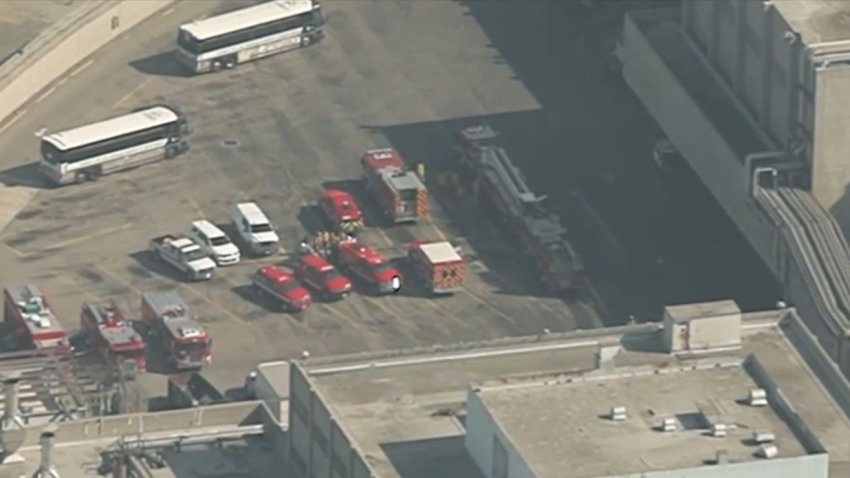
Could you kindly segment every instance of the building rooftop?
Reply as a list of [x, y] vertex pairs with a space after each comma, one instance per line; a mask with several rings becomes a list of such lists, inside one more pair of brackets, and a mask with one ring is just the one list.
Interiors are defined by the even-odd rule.
[[[804, 449], [780, 418], [769, 409], [751, 410], [736, 403], [755, 387], [752, 377], [740, 366], [654, 376], [655, 371], [696, 365], [696, 357], [676, 357], [649, 351], [658, 349], [658, 326], [649, 324], [612, 330], [586, 331], [565, 335], [468, 345], [462, 349], [408, 352], [398, 355], [312, 359], [302, 364], [313, 386], [379, 478], [481, 477], [463, 445], [466, 392], [471, 382], [491, 386], [494, 380], [506, 384], [564, 376], [583, 377], [598, 372], [597, 355], [604, 348], [615, 348], [607, 375], [625, 367], [638, 367], [653, 373], [649, 376], [570, 384], [570, 400], [554, 400], [546, 395], [562, 391], [539, 391], [538, 399], [554, 409], [542, 421], [562, 420], [575, 424], [551, 427], [548, 433], [582, 426], [587, 440], [566, 436], [557, 438], [562, 447], [554, 454], [547, 444], [536, 451], [526, 436], [526, 453], [541, 471], [562, 463], [563, 457], [572, 457], [576, 470], [587, 469], [590, 474], [596, 460], [583, 459], [605, 453], [602, 449], [592, 453], [587, 449], [606, 444], [612, 449], [638, 450], [648, 462], [643, 469], [698, 464], [703, 459], [713, 459], [718, 448], [728, 449], [732, 459], [751, 459], [753, 448], [731, 441], [707, 438], [688, 431], [673, 437], [654, 433], [646, 410], [653, 409], [658, 415], [695, 413], [698, 401], [745, 426], [768, 429], [776, 435], [780, 456], [802, 455]], [[742, 348], [699, 359], [699, 363], [739, 364], [752, 354], [829, 453], [833, 476], [850, 461], [850, 423], [789, 342], [789, 333], [799, 333], [796, 328], [779, 328], [778, 323], [800, 324], [792, 312], [779, 311], [744, 315]], [[631, 415], [627, 423], [612, 424], [598, 418], [609, 411], [618, 393]], [[665, 458], [652, 448], [672, 440], [696, 445], [676, 457]], [[623, 457], [620, 464], [613, 455], [608, 460], [610, 468], [642, 470], [635, 456]], [[605, 438], [603, 430], [615, 426], [631, 430]], [[508, 424], [518, 443], [523, 441], [521, 425]], [[729, 432], [738, 440], [752, 430]], [[572, 453], [570, 447], [580, 447], [586, 451]]]
[[[729, 462], [760, 460], [755, 454], [759, 447], [751, 442], [753, 431], [773, 433], [780, 457], [792, 457], [808, 454], [789, 426], [771, 407], [752, 407], [745, 402], [748, 392], [759, 387], [738, 360], [725, 362], [708, 361], [703, 369], [693, 370], [689, 367], [666, 369], [659, 375], [650, 370], [639, 376], [627, 370], [585, 381], [548, 385], [539, 381], [520, 386], [482, 388], [478, 395], [492, 416], [538, 478], [587, 478], [638, 474], [644, 472], [698, 467], [713, 462], [719, 450], [724, 450]], [[709, 423], [722, 423], [730, 428], [726, 437], [712, 437]], [[627, 418], [619, 423], [608, 417], [612, 407], [625, 407]], [[678, 431], [662, 432], [660, 428], [664, 419], [675, 419]]]
[[710, 122], [729, 144], [741, 161], [749, 154], [766, 151], [770, 149], [760, 138], [759, 133], [736, 105], [715, 74], [690, 46], [690, 42], [678, 23], [676, 10], [664, 11], [638, 11], [629, 13], [630, 17], [641, 30], [654, 49]]
[[[266, 432], [274, 428], [268, 410], [258, 402], [242, 402], [238, 403], [164, 412], [105, 417], [101, 420], [91, 419], [56, 424], [53, 464], [61, 478], [85, 478], [99, 475], [96, 471], [102, 462], [102, 453], [113, 453], [119, 451], [122, 438], [130, 448], [139, 449], [139, 443], [143, 444], [145, 452], [159, 459], [166, 466], [153, 470], [152, 476], [159, 478], [202, 476], [269, 478], [280, 476], [280, 458], [285, 450], [275, 448], [273, 438]], [[10, 433], [16, 437], [23, 437], [23, 445], [17, 450], [22, 462], [0, 465], [0, 478], [15, 478], [32, 475], [39, 466], [41, 450], [38, 441], [42, 427], [26, 427], [25, 436], [19, 428]]]
[[799, 33], [806, 45], [811, 46], [822, 43], [850, 40], [850, 3], [845, 0], [771, 0], [772, 4], [793, 29]]

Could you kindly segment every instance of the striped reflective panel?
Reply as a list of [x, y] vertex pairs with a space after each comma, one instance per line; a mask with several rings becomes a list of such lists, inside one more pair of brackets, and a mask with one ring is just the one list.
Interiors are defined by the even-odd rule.
[[466, 273], [466, 269], [464, 264], [441, 265], [435, 272], [435, 284], [436, 288], [448, 289], [460, 287], [465, 281]]
[[427, 190], [423, 189], [418, 192], [417, 197], [417, 217], [425, 217], [428, 212], [428, 194]]

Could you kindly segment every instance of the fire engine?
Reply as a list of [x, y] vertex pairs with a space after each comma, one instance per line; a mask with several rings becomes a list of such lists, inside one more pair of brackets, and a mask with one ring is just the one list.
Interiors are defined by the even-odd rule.
[[385, 215], [395, 223], [414, 222], [428, 214], [428, 192], [421, 178], [413, 171], [409, 170], [405, 161], [396, 150], [388, 148], [367, 150], [361, 159], [364, 180], [367, 188], [375, 195], [384, 211]]
[[466, 276], [466, 263], [451, 243], [445, 241], [437, 242], [417, 242], [411, 244], [408, 254], [414, 268], [430, 292], [434, 294], [450, 294], [462, 289]]
[[256, 271], [252, 277], [252, 284], [260, 294], [272, 296], [283, 310], [295, 312], [302, 311], [308, 308], [312, 303], [312, 297], [309, 291], [297, 282], [293, 274], [287, 270], [277, 266], [265, 266]]
[[319, 202], [319, 206], [328, 221], [332, 224], [334, 228], [350, 235], [354, 235], [362, 229], [364, 225], [364, 215], [361, 208], [354, 199], [352, 195], [345, 191], [334, 189], [329, 189], [324, 191]]
[[88, 341], [103, 357], [107, 364], [116, 369], [126, 373], [137, 372], [141, 373], [145, 372], [147, 367], [146, 354], [146, 346], [140, 334], [125, 320], [122, 310], [111, 300], [108, 304], [100, 304], [84, 303], [81, 312], [81, 328]]
[[363, 244], [354, 239], [342, 241], [337, 245], [335, 253], [338, 264], [346, 271], [364, 281], [379, 293], [387, 294], [400, 291], [402, 282], [400, 273], [388, 258], [371, 247]]
[[210, 362], [212, 358], [212, 340], [205, 328], [199, 323], [198, 319], [190, 314], [189, 307], [176, 290], [164, 290], [166, 291], [146, 292], [142, 293], [141, 313], [142, 321], [148, 326], [148, 330], [162, 340], [162, 344], [167, 348], [171, 362], [177, 370], [196, 369]]
[[21, 286], [11, 286], [4, 289], [4, 322], [13, 330], [17, 346], [22, 349], [33, 349], [48, 353], [66, 354], [71, 352], [71, 348], [68, 335], [55, 314], [43, 292], [36, 285], [25, 285]]
[[504, 149], [497, 144], [498, 133], [486, 124], [462, 128], [456, 138], [461, 154], [461, 165], [473, 176], [473, 188], [481, 198], [493, 204], [501, 219], [519, 239], [525, 251], [532, 257], [544, 283], [553, 291], [564, 291], [581, 287], [584, 279], [584, 270], [580, 259], [566, 237], [567, 232], [556, 215], [550, 213], [541, 204], [545, 197], [540, 197], [531, 191], [521, 171], [514, 165]]

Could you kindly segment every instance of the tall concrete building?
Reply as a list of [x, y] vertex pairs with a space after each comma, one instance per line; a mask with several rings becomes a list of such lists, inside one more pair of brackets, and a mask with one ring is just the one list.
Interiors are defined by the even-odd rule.
[[840, 222], [850, 223], [850, 199], [845, 199], [845, 191], [850, 179], [850, 134], [850, 111], [846, 106], [850, 99], [850, 3], [845, 0], [726, 0], [706, 1], [684, 0], [682, 18], [683, 28], [696, 48], [719, 75], [751, 122], [757, 124], [763, 140], [773, 148], [794, 152], [810, 169], [809, 186], [821, 205], [839, 215]]
[[850, 410], [850, 387], [802, 325], [793, 308], [742, 315], [732, 301], [667, 307], [663, 325], [652, 324], [420, 349], [324, 358], [260, 367], [258, 381], [264, 383], [262, 398], [275, 407], [287, 401], [289, 413], [288, 461], [293, 478], [723, 478], [834, 478], [850, 476], [850, 422], [844, 410]]

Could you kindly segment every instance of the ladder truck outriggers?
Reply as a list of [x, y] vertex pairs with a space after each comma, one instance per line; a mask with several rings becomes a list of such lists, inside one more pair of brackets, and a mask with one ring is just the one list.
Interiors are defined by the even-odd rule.
[[22, 285], [20, 286], [9, 286], [4, 289], [4, 322], [12, 329], [17, 347], [23, 350], [34, 350], [40, 353], [52, 355], [64, 355], [71, 354], [72, 350], [67, 332], [59, 321], [43, 292], [36, 285]]
[[151, 291], [142, 293], [141, 316], [149, 331], [161, 339], [161, 344], [167, 349], [171, 363], [177, 370], [188, 370], [199, 369], [212, 361], [212, 340], [209, 334], [196, 317], [191, 315], [188, 305], [175, 289], [162, 291]]
[[106, 363], [114, 370], [129, 378], [138, 373], [143, 373], [147, 370], [146, 345], [142, 337], [125, 318], [123, 313], [113, 300], [105, 304], [84, 303], [81, 312], [81, 328], [90, 346], [94, 348], [103, 358]]
[[405, 160], [396, 150], [389, 148], [372, 149], [365, 152], [361, 159], [362, 173], [366, 187], [375, 196], [383, 210], [384, 214], [394, 223], [416, 222], [426, 216], [428, 212], [428, 191], [421, 177], [415, 172], [409, 169]]
[[530, 188], [522, 172], [514, 165], [506, 152], [497, 142], [498, 133], [489, 125], [475, 125], [460, 129], [456, 138], [461, 155], [461, 165], [472, 178], [474, 190], [478, 196], [494, 206], [502, 221], [521, 242], [524, 249], [533, 260], [544, 284], [552, 291], [564, 292], [581, 288], [584, 284], [585, 274], [581, 260], [566, 237], [567, 232], [557, 215], [550, 213], [541, 205], [546, 196], [537, 196]]

